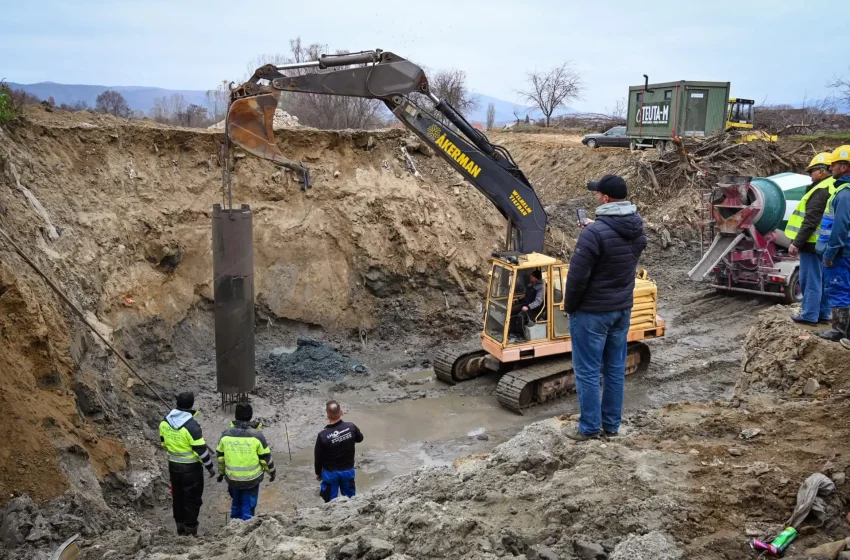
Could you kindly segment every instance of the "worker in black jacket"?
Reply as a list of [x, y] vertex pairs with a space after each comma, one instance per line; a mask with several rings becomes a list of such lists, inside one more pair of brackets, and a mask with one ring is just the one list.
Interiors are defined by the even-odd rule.
[[[584, 225], [570, 262], [565, 293], [565, 310], [569, 314], [573, 364], [580, 409], [580, 420], [577, 428], [566, 432], [567, 437], [577, 441], [597, 438], [602, 434], [611, 437], [616, 436], [620, 426], [624, 392], [627, 343], [637, 264], [639, 258], [647, 243], [642, 220], [635, 205], [626, 200], [628, 193], [626, 182], [620, 176], [606, 175], [599, 180], [588, 183], [588, 189], [594, 192], [599, 205], [596, 211], [596, 220]], [[600, 372], [604, 380], [600, 405]]]
[[541, 312], [544, 310], [544, 286], [541, 281], [542, 275], [540, 269], [536, 269], [529, 272], [529, 277], [524, 296], [513, 302], [511, 309], [511, 314], [510, 333], [521, 337], [523, 333], [523, 326], [529, 322], [535, 322], [538, 318], [542, 319], [545, 318]]
[[354, 468], [355, 444], [363, 441], [363, 435], [355, 424], [343, 421], [342, 416], [343, 412], [338, 402], [330, 399], [326, 404], [326, 414], [330, 423], [320, 432], [317, 438], [314, 451], [314, 466], [317, 479], [320, 483], [320, 495], [326, 503], [335, 499], [340, 492], [345, 496], [350, 498], [355, 495], [355, 473]]

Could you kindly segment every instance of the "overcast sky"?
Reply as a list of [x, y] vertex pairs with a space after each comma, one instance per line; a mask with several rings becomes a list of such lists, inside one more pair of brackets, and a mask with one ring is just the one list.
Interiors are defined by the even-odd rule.
[[201, 1], [63, 0], [4, 2], [0, 27], [0, 78], [22, 83], [49, 81], [80, 84], [156, 86], [173, 89], [211, 89], [223, 78], [238, 80], [246, 75], [247, 63], [261, 53], [286, 52], [289, 38], [300, 36], [304, 42], [320, 42], [332, 49], [362, 50], [380, 47], [433, 68], [454, 67], [466, 71], [471, 89], [516, 103], [528, 70], [545, 69], [569, 60], [582, 75], [585, 86], [581, 99], [570, 103], [580, 110], [604, 110], [626, 95], [628, 86], [641, 83], [644, 72], [654, 81], [696, 80], [731, 81], [733, 96], [754, 98], [758, 102], [798, 102], [830, 93], [825, 83], [836, 74], [849, 75], [844, 2], [808, 2], [781, 0], [752, 0], [741, 2], [667, 2], [543, 0], [455, 0], [451, 2], [385, 2], [346, 0], [317, 0], [294, 3], [284, 0]]

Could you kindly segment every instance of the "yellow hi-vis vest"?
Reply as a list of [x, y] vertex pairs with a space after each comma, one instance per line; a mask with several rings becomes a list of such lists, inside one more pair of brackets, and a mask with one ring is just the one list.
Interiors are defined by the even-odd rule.
[[159, 433], [162, 446], [166, 449], [169, 462], [183, 464], [202, 463], [206, 466], [212, 466], [212, 459], [207, 449], [200, 426], [195, 419], [197, 412], [182, 411], [174, 409], [159, 423]]
[[271, 456], [271, 451], [262, 432], [252, 427], [247, 423], [235, 422], [223, 432], [217, 448], [219, 472], [224, 474], [230, 484], [249, 487], [259, 483], [262, 479], [265, 471], [273, 472], [275, 468]]
[[[794, 241], [803, 224], [806, 213], [806, 204], [810, 197], [817, 191], [821, 189], [828, 189], [831, 196], [834, 192], [834, 188], [835, 178], [829, 177], [819, 183], [805, 194], [798, 204], [792, 215], [789, 218], [784, 233], [792, 241]], [[816, 231], [808, 238], [807, 243], [816, 243], [818, 240], [818, 231]]]

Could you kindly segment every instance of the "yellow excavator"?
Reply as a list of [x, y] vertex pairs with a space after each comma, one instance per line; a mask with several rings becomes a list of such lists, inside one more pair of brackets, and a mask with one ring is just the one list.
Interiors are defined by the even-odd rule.
[[769, 142], [778, 142], [778, 137], [763, 131], [755, 131], [749, 134], [742, 132], [754, 129], [754, 100], [739, 98], [730, 98], [728, 104], [726, 124], [726, 132], [739, 131], [741, 132], [737, 139], [738, 142], [749, 142], [757, 140], [763, 140]]
[[[305, 188], [311, 183], [306, 165], [288, 159], [278, 150], [273, 133], [273, 117], [282, 92], [293, 92], [357, 97], [381, 100], [390, 112], [494, 204], [507, 221], [506, 250], [493, 252], [481, 342], [476, 348], [442, 348], [433, 359], [436, 377], [452, 385], [488, 373], [501, 374], [496, 393], [500, 404], [520, 414], [526, 408], [564, 396], [574, 388], [568, 315], [564, 312], [564, 295], [569, 265], [542, 253], [548, 218], [535, 191], [506, 148], [492, 143], [447, 102], [433, 93], [421, 67], [393, 53], [378, 50], [324, 56], [312, 61], [259, 67], [248, 81], [233, 89], [226, 124], [227, 141], [251, 154], [302, 174]], [[649, 366], [650, 348], [642, 341], [663, 336], [666, 324], [657, 314], [657, 286], [641, 270], [636, 281], [627, 360], [627, 373], [639, 372]], [[525, 317], [521, 336], [510, 335], [513, 302], [524, 293], [531, 271], [540, 270], [544, 287], [544, 304], [536, 317]]]

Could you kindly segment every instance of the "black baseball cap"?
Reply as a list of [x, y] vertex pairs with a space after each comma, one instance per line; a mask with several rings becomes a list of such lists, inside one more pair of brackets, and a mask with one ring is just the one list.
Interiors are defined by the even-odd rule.
[[589, 182], [587, 186], [590, 191], [596, 191], [608, 196], [613, 199], [621, 200], [628, 198], [628, 191], [626, 182], [622, 177], [615, 175], [604, 175], [600, 180]]

